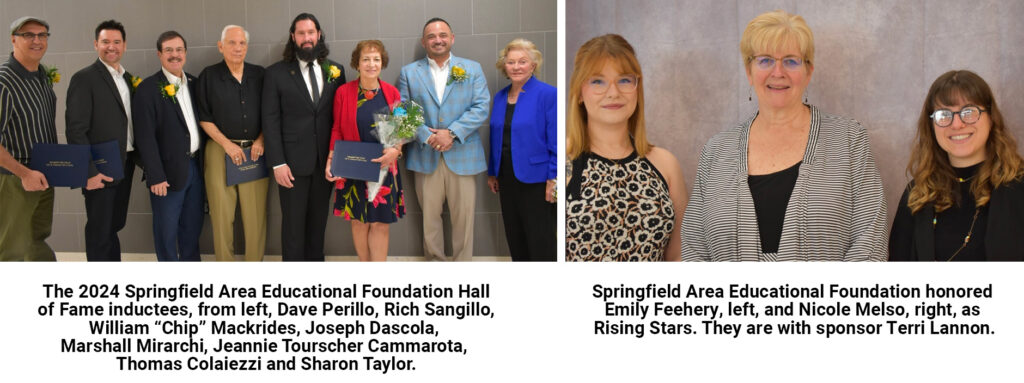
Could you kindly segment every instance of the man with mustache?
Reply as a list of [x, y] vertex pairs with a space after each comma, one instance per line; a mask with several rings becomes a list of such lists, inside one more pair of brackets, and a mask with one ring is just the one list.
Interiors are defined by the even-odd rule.
[[427, 53], [426, 57], [403, 67], [397, 84], [403, 100], [413, 100], [423, 107], [425, 123], [418, 131], [414, 142], [409, 145], [407, 167], [414, 172], [416, 194], [424, 214], [424, 250], [427, 260], [445, 260], [442, 219], [443, 204], [447, 201], [451, 215], [453, 230], [452, 238], [455, 261], [472, 261], [476, 187], [476, 175], [487, 169], [484, 151], [477, 129], [487, 122], [490, 105], [490, 93], [480, 65], [474, 61], [454, 56], [450, 51], [455, 38], [449, 24], [441, 18], [432, 18], [424, 26], [421, 43]]
[[236, 165], [241, 165], [248, 159], [255, 161], [263, 157], [264, 141], [260, 121], [260, 110], [264, 71], [263, 67], [245, 62], [250, 34], [238, 25], [228, 25], [222, 31], [222, 38], [217, 45], [225, 60], [204, 69], [199, 78], [198, 89], [198, 100], [200, 125], [210, 138], [205, 151], [205, 181], [213, 230], [215, 255], [218, 261], [234, 261], [234, 223], [236, 202], [240, 206], [245, 238], [245, 261], [261, 261], [264, 254], [266, 231], [266, 202], [269, 180], [265, 178], [230, 186], [226, 185], [226, 168], [225, 159], [229, 158]]
[[184, 39], [177, 31], [167, 31], [158, 36], [157, 53], [162, 66], [161, 70], [146, 79], [137, 87], [132, 103], [133, 135], [150, 192], [153, 220], [155, 249], [159, 261], [200, 261], [198, 240], [203, 226], [203, 213], [204, 187], [200, 154], [204, 140], [197, 118], [195, 99], [197, 78], [183, 71], [188, 47]]
[[121, 261], [121, 252], [118, 233], [125, 225], [137, 154], [134, 150], [131, 120], [131, 96], [133, 92], [133, 78], [120, 62], [126, 50], [126, 36], [124, 26], [115, 20], [101, 22], [96, 28], [94, 46], [99, 57], [94, 63], [80, 70], [71, 78], [67, 94], [66, 123], [66, 136], [69, 144], [93, 145], [115, 140], [119, 149], [124, 178], [116, 180], [98, 171], [95, 166], [90, 164], [88, 186], [83, 190], [87, 217], [85, 228], [86, 257], [90, 261]]
[[324, 178], [333, 118], [332, 104], [337, 86], [346, 82], [342, 66], [326, 58], [329, 52], [321, 32], [320, 24], [314, 15], [303, 12], [295, 18], [290, 28], [289, 40], [283, 52], [283, 59], [267, 68], [264, 79], [262, 99], [262, 123], [266, 147], [267, 165], [273, 168], [274, 177], [279, 187], [282, 216], [282, 257], [284, 261], [324, 261], [324, 234], [327, 222], [332, 185]]
[[51, 232], [53, 214], [54, 192], [41, 172], [29, 168], [33, 146], [37, 143], [57, 143], [57, 134], [55, 125], [56, 99], [52, 83], [44, 67], [40, 63], [48, 47], [49, 25], [42, 19], [31, 17], [22, 17], [13, 22], [10, 29], [13, 48], [10, 58], [0, 65], [0, 261], [56, 261], [55, 254], [45, 241]]

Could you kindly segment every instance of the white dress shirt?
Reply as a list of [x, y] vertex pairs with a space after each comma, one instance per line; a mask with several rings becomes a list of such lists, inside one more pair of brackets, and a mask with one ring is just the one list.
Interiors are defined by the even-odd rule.
[[[309, 71], [308, 66], [310, 62], [301, 60], [297, 58], [302, 76], [311, 100], [313, 100], [312, 90], [309, 86]], [[318, 89], [322, 95], [324, 87], [323, 76], [323, 72], [321, 67], [315, 59], [312, 63], [313, 63]]]
[[440, 104], [443, 100], [445, 87], [446, 87], [450, 71], [451, 55], [449, 52], [449, 57], [445, 60], [443, 65], [439, 66], [438, 65], [435, 60], [428, 57], [428, 61], [431, 74], [433, 78], [438, 102]]
[[199, 138], [199, 130], [197, 120], [193, 109], [189, 90], [187, 84], [187, 78], [180, 78], [173, 75], [164, 68], [161, 68], [164, 74], [171, 84], [176, 84], [179, 86], [175, 96], [177, 103], [181, 109], [186, 122], [190, 137], [190, 152], [195, 153], [199, 148], [200, 143]]
[[119, 65], [119, 68], [116, 70], [108, 64], [104, 62], [103, 63], [112, 77], [116, 86], [126, 113], [127, 121], [127, 133], [126, 152], [130, 152], [134, 150], [133, 141], [132, 121], [131, 112], [131, 96], [130, 85], [125, 81], [124, 76], [126, 70], [123, 65]]

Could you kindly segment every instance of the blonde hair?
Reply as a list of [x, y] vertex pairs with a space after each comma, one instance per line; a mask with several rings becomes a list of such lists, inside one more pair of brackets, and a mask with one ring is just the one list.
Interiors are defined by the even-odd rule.
[[985, 157], [971, 184], [971, 192], [974, 196], [976, 206], [981, 207], [988, 203], [992, 190], [1004, 184], [1020, 178], [1024, 172], [1024, 161], [1017, 152], [1017, 144], [1007, 129], [990, 87], [980, 76], [968, 70], [954, 70], [939, 76], [931, 86], [925, 99], [918, 122], [915, 140], [907, 170], [913, 176], [913, 183], [908, 196], [908, 206], [914, 214], [929, 204], [933, 204], [936, 212], [941, 212], [953, 206], [956, 177], [947, 154], [938, 144], [930, 116], [938, 105], [955, 105], [962, 100], [980, 107], [989, 115], [991, 126], [985, 147], [986, 151]]
[[646, 156], [652, 147], [646, 138], [644, 113], [643, 76], [633, 48], [622, 36], [615, 34], [608, 34], [591, 39], [583, 44], [576, 54], [572, 76], [570, 81], [568, 113], [566, 122], [567, 126], [566, 153], [570, 160], [575, 159], [584, 152], [589, 151], [589, 138], [587, 132], [587, 112], [582, 100], [582, 88], [587, 79], [601, 72], [605, 65], [609, 63], [617, 65], [623, 74], [635, 74], [637, 78], [637, 108], [628, 121], [629, 133], [632, 138], [634, 148], [640, 157]]
[[755, 55], [780, 51], [790, 44], [795, 43], [798, 47], [805, 63], [812, 68], [814, 59], [814, 42], [813, 33], [801, 16], [787, 13], [781, 10], [776, 10], [758, 15], [748, 23], [740, 41], [740, 51], [743, 56], [745, 66], [748, 71]]
[[522, 38], [518, 38], [511, 41], [500, 51], [498, 59], [496, 63], [496, 67], [501, 74], [508, 78], [508, 75], [505, 68], [505, 61], [509, 52], [517, 49], [525, 51], [534, 65], [534, 74], [540, 69], [543, 62], [542, 54], [536, 47], [534, 43], [528, 40]]

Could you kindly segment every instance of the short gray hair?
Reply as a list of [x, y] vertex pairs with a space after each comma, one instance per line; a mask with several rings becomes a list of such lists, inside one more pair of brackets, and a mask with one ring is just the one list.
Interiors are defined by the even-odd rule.
[[244, 27], [237, 25], [228, 25], [223, 28], [221, 35], [220, 41], [224, 41], [226, 37], [226, 33], [231, 29], [235, 28], [239, 28], [243, 30], [246, 42], [250, 41], [250, 35], [248, 31], [244, 29]]

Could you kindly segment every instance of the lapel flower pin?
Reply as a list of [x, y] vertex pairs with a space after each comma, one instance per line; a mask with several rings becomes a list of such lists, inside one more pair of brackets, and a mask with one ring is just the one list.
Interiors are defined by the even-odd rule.
[[460, 83], [464, 81], [469, 77], [465, 69], [457, 65], [453, 65], [450, 71], [450, 76], [448, 80], [446, 85], [450, 85], [453, 83]]
[[131, 88], [132, 92], [134, 92], [140, 84], [142, 82], [142, 78], [136, 76], [132, 76], [131, 79]]
[[60, 82], [61, 76], [56, 66], [48, 67], [44, 66], [45, 73], [49, 84], [52, 85]]
[[160, 82], [160, 89], [161, 95], [165, 98], [171, 99], [173, 103], [177, 103], [176, 98], [177, 91], [179, 90], [179, 85], [166, 82]]
[[328, 83], [332, 82], [338, 78], [339, 78], [341, 74], [341, 69], [334, 65], [322, 66], [324, 69], [324, 73]]

